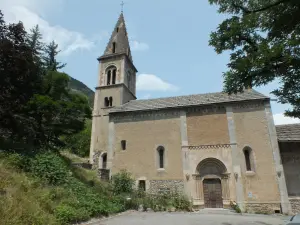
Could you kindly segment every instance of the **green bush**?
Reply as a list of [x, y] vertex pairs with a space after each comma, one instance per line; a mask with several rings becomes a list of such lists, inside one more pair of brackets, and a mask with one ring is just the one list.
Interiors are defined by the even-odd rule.
[[89, 156], [90, 147], [91, 137], [92, 120], [87, 120], [85, 124], [85, 126], [84, 130], [80, 131], [79, 133], [64, 137], [63, 140], [66, 144], [66, 148], [68, 148], [70, 152], [77, 155], [81, 157], [84, 157]]
[[237, 203], [233, 201], [230, 201], [230, 204], [233, 210], [234, 209], [237, 213], [241, 213], [241, 210]]
[[176, 210], [183, 211], [190, 211], [191, 209], [191, 203], [187, 197], [181, 193], [176, 191], [160, 194], [154, 194], [142, 193], [138, 190], [131, 195], [131, 200], [126, 204], [131, 206], [131, 209], [138, 209], [139, 205], [143, 205], [144, 210], [148, 209], [146, 208], [150, 208], [156, 211], [163, 211], [174, 207]]
[[0, 157], [5, 157], [6, 164], [10, 167], [16, 169], [21, 169], [23, 167], [24, 159], [20, 154], [16, 153], [4, 153], [4, 152], [0, 154]]
[[132, 175], [125, 170], [123, 170], [119, 173], [115, 174], [112, 178], [113, 191], [116, 195], [124, 193], [132, 193], [133, 191], [134, 179], [130, 176]]
[[31, 160], [31, 171], [33, 175], [42, 179], [52, 185], [58, 185], [63, 184], [66, 182], [70, 175], [70, 171], [69, 171], [65, 162], [59, 155], [51, 152], [45, 152], [43, 153], [37, 154], [34, 159]]
[[76, 208], [69, 205], [65, 205], [61, 204], [62, 205], [57, 206], [55, 210], [55, 215], [58, 220], [61, 224], [68, 224], [72, 223], [79, 222], [86, 220], [90, 218], [89, 212], [84, 208]]

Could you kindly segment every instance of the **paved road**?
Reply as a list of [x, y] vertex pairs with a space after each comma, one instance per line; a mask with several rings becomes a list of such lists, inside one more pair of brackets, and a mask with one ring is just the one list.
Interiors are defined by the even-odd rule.
[[131, 212], [131, 213], [123, 215], [93, 224], [94, 225], [285, 225], [287, 221], [288, 217], [278, 216], [251, 215], [228, 215], [210, 214], [188, 213], [157, 213], [147, 212], [143, 213], [137, 212]]

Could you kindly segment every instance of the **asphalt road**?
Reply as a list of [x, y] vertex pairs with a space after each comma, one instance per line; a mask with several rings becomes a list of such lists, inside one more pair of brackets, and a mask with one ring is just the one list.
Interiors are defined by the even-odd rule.
[[210, 213], [206, 214], [194, 213], [163, 213], [143, 212], [145, 213], [137, 212], [132, 212], [126, 214], [115, 217], [99, 222], [94, 223], [91, 225], [284, 225], [287, 223], [288, 217], [280, 216], [254, 215], [246, 215], [216, 214]]

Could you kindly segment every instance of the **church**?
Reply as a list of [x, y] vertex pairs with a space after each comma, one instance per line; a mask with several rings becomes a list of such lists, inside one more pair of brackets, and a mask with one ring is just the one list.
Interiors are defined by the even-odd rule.
[[[290, 213], [300, 209], [300, 146], [300, 125], [296, 132], [294, 151], [297, 147], [297, 162], [293, 154], [293, 164], [289, 164], [289, 171], [293, 171], [291, 185], [294, 195], [295, 203], [291, 204], [290, 198], [280, 153], [279, 144], [270, 104], [270, 98], [252, 89], [247, 89], [242, 93], [231, 95], [222, 92], [142, 100], [136, 100], [136, 77], [137, 69], [134, 65], [131, 52], [123, 14], [121, 13], [103, 55], [99, 59], [98, 82], [95, 95], [90, 153], [90, 162], [99, 170], [100, 176], [109, 178], [122, 170], [126, 170], [132, 174], [136, 181], [136, 186], [150, 193], [160, 193], [168, 191], [174, 191], [183, 193], [190, 198], [195, 208], [230, 208], [230, 201], [236, 201], [243, 212]], [[291, 142], [285, 139], [286, 129], [282, 128], [283, 145]], [[298, 172], [294, 172], [293, 168], [299, 168]], [[287, 150], [289, 156], [291, 151]]]

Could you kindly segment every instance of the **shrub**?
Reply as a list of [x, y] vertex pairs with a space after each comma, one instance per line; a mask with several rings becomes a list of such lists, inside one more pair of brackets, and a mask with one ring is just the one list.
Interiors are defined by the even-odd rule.
[[134, 192], [133, 191], [134, 179], [132, 178], [130, 173], [129, 173], [125, 170], [124, 170], [119, 173], [115, 174], [112, 179], [113, 190], [114, 194], [130, 193]]
[[92, 122], [91, 120], [87, 120], [85, 124], [85, 126], [84, 130], [80, 131], [79, 133], [67, 136], [63, 138], [63, 140], [66, 144], [66, 147], [71, 150], [68, 150], [72, 153], [77, 155], [81, 157], [85, 157], [89, 155], [91, 138], [91, 134]]
[[151, 194], [145, 193], [141, 194], [140, 191], [136, 191], [132, 196], [132, 198], [128, 205], [131, 204], [133, 210], [134, 209], [138, 209], [139, 205], [143, 205], [145, 211], [148, 208], [154, 209], [152, 210], [157, 211], [163, 211], [167, 209], [169, 209], [173, 207], [177, 209], [178, 210], [186, 211], [190, 211], [191, 207], [191, 203], [187, 197], [181, 193], [175, 191], [167, 193], [159, 194]]
[[44, 152], [46, 153], [41, 153], [35, 156], [35, 157], [31, 162], [31, 171], [33, 175], [42, 179], [52, 185], [59, 185], [65, 183], [70, 175], [69, 176], [70, 171], [68, 169], [66, 164], [62, 158], [58, 155], [54, 153], [48, 152]]
[[234, 201], [230, 201], [230, 204], [233, 210], [234, 209], [237, 213], [241, 213], [241, 210], [237, 203]]
[[1, 153], [0, 157], [5, 157], [5, 159], [6, 165], [7, 165], [12, 168], [17, 169], [21, 169], [23, 165], [24, 161], [24, 159], [20, 154], [16, 153], [3, 153], [5, 152]]
[[57, 206], [55, 210], [55, 215], [58, 220], [61, 224], [67, 224], [76, 222], [80, 222], [86, 220], [90, 218], [89, 212], [84, 208], [76, 208], [69, 205], [65, 205], [61, 204], [62, 205]]

